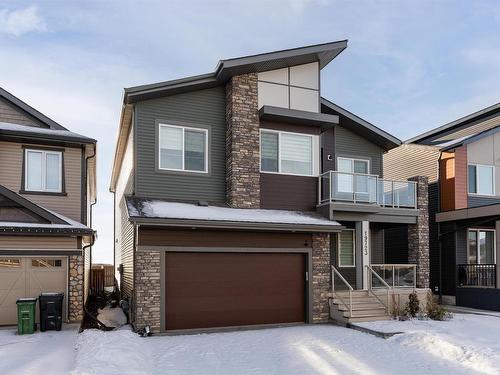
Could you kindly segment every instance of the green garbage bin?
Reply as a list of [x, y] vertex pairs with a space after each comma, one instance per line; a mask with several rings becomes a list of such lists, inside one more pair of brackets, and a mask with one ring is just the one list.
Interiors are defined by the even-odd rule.
[[36, 302], [36, 298], [20, 298], [16, 300], [17, 308], [18, 330], [18, 335], [27, 334], [33, 334], [35, 330], [35, 322]]

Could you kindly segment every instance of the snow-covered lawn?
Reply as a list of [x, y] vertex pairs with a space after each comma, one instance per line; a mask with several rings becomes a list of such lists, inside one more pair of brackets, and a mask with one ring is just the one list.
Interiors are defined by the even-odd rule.
[[[0, 374], [19, 373], [40, 373], [81, 375], [86, 374], [258, 374], [398, 374], [500, 374], [500, 340], [496, 339], [500, 334], [500, 318], [495, 317], [457, 314], [452, 321], [444, 322], [419, 321], [370, 323], [371, 327], [389, 331], [397, 330], [407, 332], [386, 340], [353, 330], [330, 325], [313, 325], [245, 331], [179, 336], [160, 336], [141, 338], [126, 327], [110, 332], [89, 330], [80, 335], [70, 331], [38, 334], [31, 336], [15, 336], [12, 332], [0, 330]], [[58, 334], [61, 340], [53, 340]], [[76, 351], [72, 349], [76, 340]]]
[[63, 325], [63, 330], [58, 332], [56, 331], [37, 332], [32, 335], [26, 335], [18, 336], [16, 328], [11, 327], [0, 329], [0, 374], [5, 375], [16, 375], [21, 374], [25, 375], [38, 374], [68, 374], [74, 367], [75, 349], [75, 345], [77, 341], [79, 325]]

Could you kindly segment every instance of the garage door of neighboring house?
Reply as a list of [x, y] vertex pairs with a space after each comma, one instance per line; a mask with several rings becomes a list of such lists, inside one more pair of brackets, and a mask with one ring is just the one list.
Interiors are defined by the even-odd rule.
[[[61, 257], [57, 258], [49, 257], [10, 257], [0, 256], [0, 325], [16, 324], [17, 320], [17, 314], [16, 299], [22, 297], [37, 297], [43, 292], [60, 292], [64, 293], [66, 302], [67, 294], [67, 257]], [[66, 303], [63, 304], [63, 317], [66, 317]], [[38, 320], [38, 304], [37, 306], [37, 322]]]
[[299, 322], [306, 322], [306, 297], [307, 293], [306, 282], [306, 254], [296, 253], [175, 252], [167, 252], [165, 258], [165, 322], [166, 330], [220, 327]]

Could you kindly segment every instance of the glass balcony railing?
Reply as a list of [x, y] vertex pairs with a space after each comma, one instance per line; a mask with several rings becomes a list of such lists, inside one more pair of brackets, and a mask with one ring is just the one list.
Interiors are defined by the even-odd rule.
[[344, 202], [374, 204], [385, 207], [410, 208], [416, 208], [416, 182], [412, 181], [395, 181], [380, 178], [376, 175], [352, 173], [333, 171], [329, 171], [319, 175], [319, 203], [334, 202]]

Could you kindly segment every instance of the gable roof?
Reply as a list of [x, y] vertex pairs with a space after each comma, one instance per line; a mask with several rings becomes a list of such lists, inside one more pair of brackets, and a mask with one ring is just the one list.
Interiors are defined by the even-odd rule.
[[15, 137], [22, 137], [33, 138], [48, 141], [57, 140], [74, 143], [96, 143], [96, 140], [70, 131], [66, 128], [56, 122], [38, 111], [21, 100], [4, 89], [0, 87], [0, 97], [30, 116], [34, 118], [44, 125], [44, 127], [33, 126], [17, 124], [6, 122], [0, 122], [0, 135]]
[[381, 129], [356, 115], [328, 100], [322, 97], [321, 100], [322, 112], [333, 112], [351, 121], [342, 121], [342, 117], [340, 120], [340, 125], [355, 133], [356, 133], [378, 145], [387, 151], [402, 144], [402, 141]]
[[450, 144], [443, 145], [443, 146], [440, 151], [446, 151], [468, 144], [475, 142], [481, 139], [492, 135], [499, 132], [500, 130], [500, 126], [475, 134], [473, 134], [469, 136], [461, 138]]
[[330, 62], [347, 47], [347, 40], [338, 41], [259, 54], [235, 58], [220, 60], [214, 72], [179, 79], [132, 87], [125, 88], [124, 99], [124, 103], [128, 104], [143, 100], [165, 95], [175, 94], [192, 90], [214, 87], [225, 83], [231, 76], [277, 69], [289, 66], [305, 64], [318, 61], [321, 69]]
[[[500, 115], [500, 102], [458, 119], [416, 136], [405, 141], [404, 143], [410, 143], [427, 144], [431, 145], [435, 142], [440, 143], [448, 142], [466, 135], [474, 134], [474, 130], [470, 129], [469, 134], [464, 134], [464, 130], [467, 128], [471, 128], [483, 123], [489, 122], [490, 124], [486, 124], [487, 129], [481, 128], [481, 131], [486, 130], [497, 126], [497, 122], [491, 121]], [[441, 139], [446, 136], [450, 137], [445, 140]]]
[[36, 223], [14, 222], [4, 222], [0, 221], [0, 232], [31, 232], [35, 231], [57, 233], [63, 233], [89, 235], [93, 233], [93, 230], [84, 225], [64, 216], [42, 207], [34, 203], [11, 190], [0, 184], [0, 195], [1, 195], [38, 216], [47, 221], [49, 223]]

